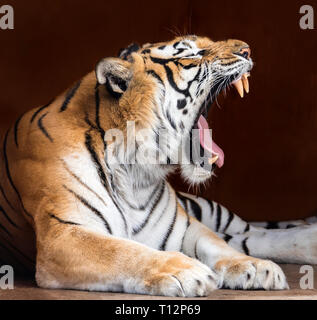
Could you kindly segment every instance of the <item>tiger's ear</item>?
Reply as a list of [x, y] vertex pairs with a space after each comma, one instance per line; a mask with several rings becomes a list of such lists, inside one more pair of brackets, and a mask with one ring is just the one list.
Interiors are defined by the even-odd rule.
[[130, 58], [132, 53], [137, 51], [141, 48], [140, 47], [138, 44], [134, 43], [131, 43], [127, 48], [123, 49], [120, 50], [118, 54], [119, 58], [123, 59], [124, 60], [131, 60], [128, 58]]
[[132, 77], [131, 64], [118, 58], [105, 58], [98, 63], [96, 67], [96, 74], [97, 80], [99, 84], [104, 84], [111, 95], [115, 98], [120, 98], [127, 89], [129, 83]]

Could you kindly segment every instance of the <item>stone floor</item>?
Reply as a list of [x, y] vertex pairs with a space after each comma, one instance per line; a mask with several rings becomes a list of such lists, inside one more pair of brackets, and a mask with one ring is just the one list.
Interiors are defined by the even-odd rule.
[[[11, 290], [0, 290], [0, 300], [117, 300], [122, 299], [139, 300], [162, 299], [163, 297], [128, 294], [107, 293], [97, 292], [91, 292], [68, 290], [49, 290], [38, 288], [33, 280], [23, 279], [15, 279], [15, 289]], [[317, 266], [314, 266], [315, 279], [314, 280], [314, 290], [306, 290], [300, 289], [300, 278], [305, 275], [299, 273], [300, 265], [281, 265], [287, 277], [290, 286], [290, 290], [284, 291], [254, 291], [220, 290], [214, 291], [210, 296], [199, 299], [210, 300], [235, 300], [239, 299], [248, 300], [261, 300], [265, 299], [274, 300], [279, 300], [283, 299], [290, 300], [294, 299], [317, 300]], [[174, 298], [164, 298], [165, 299], [176, 299]]]

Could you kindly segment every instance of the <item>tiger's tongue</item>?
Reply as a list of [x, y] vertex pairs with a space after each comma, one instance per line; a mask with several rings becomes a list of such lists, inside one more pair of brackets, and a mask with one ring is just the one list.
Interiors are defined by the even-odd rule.
[[198, 126], [200, 137], [200, 143], [202, 147], [210, 152], [213, 156], [216, 155], [219, 157], [215, 163], [220, 168], [223, 166], [224, 162], [224, 153], [222, 149], [213, 141], [211, 136], [210, 133], [208, 124], [206, 119], [201, 115], [198, 121]]

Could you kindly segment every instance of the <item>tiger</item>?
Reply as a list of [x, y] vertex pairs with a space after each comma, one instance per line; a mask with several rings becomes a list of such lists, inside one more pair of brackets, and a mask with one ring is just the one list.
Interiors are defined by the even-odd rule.
[[[22, 115], [1, 139], [0, 164], [0, 264], [12, 265], [18, 271], [33, 274], [40, 288], [120, 292], [151, 295], [188, 297], [207, 296], [218, 288], [280, 290], [289, 289], [286, 277], [277, 262], [317, 263], [317, 228], [313, 221], [296, 221], [288, 225], [283, 223], [255, 225], [244, 221], [220, 204], [197, 196], [175, 191], [168, 181], [168, 175], [178, 170], [187, 182], [197, 185], [211, 179], [215, 169], [224, 166], [224, 152], [212, 139], [206, 116], [219, 93], [234, 86], [242, 97], [249, 89], [248, 77], [253, 66], [250, 47], [246, 42], [231, 39], [216, 42], [206, 37], [187, 35], [166, 42], [148, 43], [142, 46], [133, 44], [122, 50], [117, 57], [107, 57], [98, 62], [95, 69], [53, 100]], [[146, 129], [146, 141], [137, 140], [132, 149], [128, 133], [129, 123], [133, 123], [136, 135]], [[144, 145], [151, 154], [159, 155], [159, 161], [154, 162], [144, 154], [129, 161]], [[177, 157], [183, 141], [191, 142], [190, 152], [185, 152], [182, 158]], [[113, 138], [114, 130], [122, 133], [122, 139]]]

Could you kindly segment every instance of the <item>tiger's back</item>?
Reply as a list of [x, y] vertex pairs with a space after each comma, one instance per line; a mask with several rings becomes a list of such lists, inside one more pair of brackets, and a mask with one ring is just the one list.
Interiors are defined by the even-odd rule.
[[[82, 147], [84, 134], [87, 123], [83, 120], [87, 115], [82, 115], [83, 127], [76, 125], [80, 120], [80, 115], [75, 111], [70, 114], [64, 112], [68, 107], [80, 84], [80, 82], [49, 103], [40, 107], [31, 110], [20, 116], [12, 127], [1, 138], [0, 163], [0, 263], [12, 265], [17, 272], [34, 272], [36, 256], [36, 239], [34, 227], [34, 219], [37, 212], [41, 211], [41, 203], [52, 202], [52, 197], [46, 197], [46, 189], [51, 188], [56, 190], [56, 195], [63, 180], [55, 163], [67, 153], [74, 153]], [[85, 94], [85, 86], [83, 86], [74, 99], [84, 96], [85, 102], [94, 104], [93, 93], [92, 89], [91, 102]], [[49, 170], [54, 170], [55, 179], [45, 180], [46, 176], [52, 176]], [[93, 79], [93, 75], [85, 77], [88, 84]], [[71, 130], [72, 126], [76, 127], [76, 130]], [[91, 85], [96, 86], [94, 81]], [[38, 199], [42, 199], [39, 204]]]
[[26, 214], [21, 205], [21, 196], [13, 180], [11, 171], [12, 167], [11, 158], [14, 151], [14, 145], [18, 146], [15, 133], [17, 129], [18, 121], [15, 126], [6, 132], [6, 134], [1, 138], [0, 163], [0, 264], [13, 266], [15, 271], [19, 273], [34, 272], [36, 254], [35, 243], [35, 234], [32, 226], [26, 217]]

